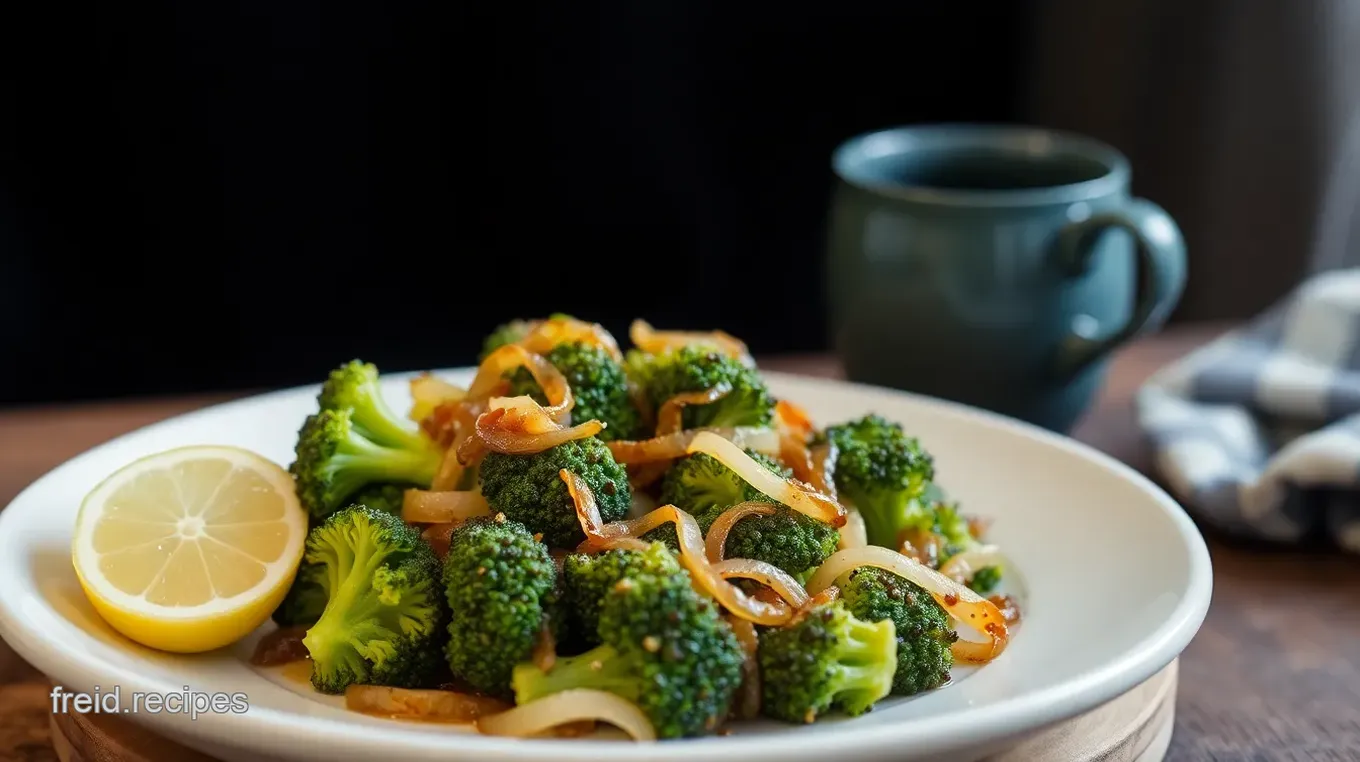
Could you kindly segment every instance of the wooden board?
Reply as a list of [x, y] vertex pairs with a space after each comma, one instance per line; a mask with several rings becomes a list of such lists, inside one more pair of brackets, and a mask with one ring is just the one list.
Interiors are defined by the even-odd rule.
[[1078, 762], [1159, 762], [1164, 757], [1174, 722], [1176, 689], [1178, 682], [1178, 661], [1173, 661], [1169, 666], [1133, 690], [1092, 711], [1049, 729], [1001, 754], [988, 758], [985, 762], [1034, 762], [1038, 760], [1058, 760]]
[[134, 723], [123, 721], [111, 715], [70, 713], [50, 715], [53, 746], [61, 762], [164, 762], [170, 760], [177, 762], [215, 762], [212, 758], [165, 739]]
[[[1126, 694], [1086, 714], [1049, 729], [1000, 754], [988, 758], [985, 762], [1160, 762], [1165, 755], [1174, 722], [1178, 664], [1174, 662], [1150, 680]], [[15, 694], [0, 699], [0, 705], [8, 704], [11, 712], [48, 712], [50, 743], [29, 733], [11, 738], [0, 738], [0, 759], [27, 762], [58, 759], [62, 762], [214, 762], [211, 758], [159, 737], [144, 728], [111, 715], [89, 714], [50, 714], [49, 690], [41, 684], [12, 687], [26, 689], [22, 696]]]

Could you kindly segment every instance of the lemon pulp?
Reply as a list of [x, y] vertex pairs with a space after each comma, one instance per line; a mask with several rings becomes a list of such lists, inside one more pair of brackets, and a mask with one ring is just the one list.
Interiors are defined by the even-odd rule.
[[107, 623], [131, 639], [157, 649], [179, 652], [201, 652], [233, 643], [263, 623], [288, 591], [303, 550], [308, 522], [285, 469], [246, 449], [215, 446], [197, 446], [167, 451], [130, 463], [106, 479], [88, 495], [78, 516], [73, 551], [74, 565], [87, 596]]

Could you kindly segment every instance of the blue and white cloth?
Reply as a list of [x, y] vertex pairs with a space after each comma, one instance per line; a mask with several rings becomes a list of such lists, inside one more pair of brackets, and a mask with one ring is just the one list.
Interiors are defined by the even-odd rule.
[[1153, 375], [1137, 396], [1137, 419], [1153, 445], [1158, 470], [1171, 491], [1201, 522], [1229, 533], [1278, 542], [1294, 542], [1324, 531], [1341, 547], [1360, 554], [1360, 270], [1340, 270], [1316, 276], [1250, 324], [1230, 333]]

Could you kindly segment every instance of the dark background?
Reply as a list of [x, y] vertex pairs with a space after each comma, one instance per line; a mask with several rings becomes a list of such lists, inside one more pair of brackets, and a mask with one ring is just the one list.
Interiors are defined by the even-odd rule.
[[[724, 327], [763, 352], [824, 347], [818, 270], [830, 151], [842, 138], [878, 126], [938, 118], [1006, 121], [1015, 115], [1016, 75], [1004, 64], [1021, 54], [1024, 2], [967, 5], [845, 2], [832, 14], [770, 13], [778, 5], [706, 2], [558, 4], [481, 12], [474, 5], [430, 2], [375, 4], [260, 2], [94, 4], [85, 9], [33, 9], [5, 35], [32, 55], [6, 73], [0, 180], [4, 356], [19, 358], [0, 379], [0, 403], [310, 382], [340, 359], [359, 355], [392, 369], [468, 364], [489, 328], [510, 316], [567, 310], [621, 332], [635, 315], [665, 327]], [[766, 277], [738, 278], [731, 267], [737, 261]]]
[[[601, 322], [620, 335], [635, 315], [664, 328], [723, 328], [745, 339], [757, 354], [825, 348], [819, 263], [832, 147], [860, 131], [920, 121], [1030, 121], [1031, 61], [1073, 69], [1041, 31], [1037, 2], [912, 3], [864, 0], [801, 8], [775, 3], [625, 2], [501, 5], [428, 3], [257, 2], [24, 5], [0, 18], [0, 304], [0, 404], [310, 383], [340, 360], [359, 355], [391, 370], [469, 364], [485, 332], [506, 318], [561, 310]], [[1065, 40], [1091, 40], [1116, 26], [1095, 22], [1061, 32]]]

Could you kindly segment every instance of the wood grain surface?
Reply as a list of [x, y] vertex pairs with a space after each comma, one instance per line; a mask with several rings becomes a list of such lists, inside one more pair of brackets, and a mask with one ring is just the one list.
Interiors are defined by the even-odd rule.
[[[1166, 759], [1175, 761], [1258, 762], [1269, 760], [1341, 762], [1360, 758], [1360, 560], [1325, 550], [1285, 550], [1246, 546], [1209, 536], [1215, 575], [1214, 599], [1203, 629], [1180, 659], [1174, 736]], [[48, 470], [84, 450], [134, 428], [228, 398], [216, 396], [0, 411], [0, 506]], [[1116, 356], [1102, 398], [1073, 433], [1075, 437], [1146, 471], [1149, 457], [1132, 421], [1132, 394], [1152, 371], [1215, 336], [1222, 327], [1178, 328], [1134, 344]], [[47, 728], [47, 689], [36, 672], [0, 643], [0, 760], [55, 760]], [[840, 376], [839, 367], [830, 357], [768, 358], [764, 367], [828, 376]], [[1155, 549], [1149, 549], [1149, 563], [1155, 563]]]
[[1041, 760], [1084, 762], [1151, 762], [1164, 759], [1165, 747], [1158, 749], [1156, 744], [1174, 727], [1175, 699], [1178, 683], [1178, 662], [1174, 661], [1165, 669], [1133, 690], [1092, 711], [1049, 729], [999, 754], [987, 758], [984, 762], [1035, 762]]
[[51, 714], [49, 718], [49, 731], [54, 749], [63, 762], [187, 762], [219, 762], [213, 758], [162, 737], [141, 726], [117, 716], [102, 714], [81, 714], [72, 712]]

